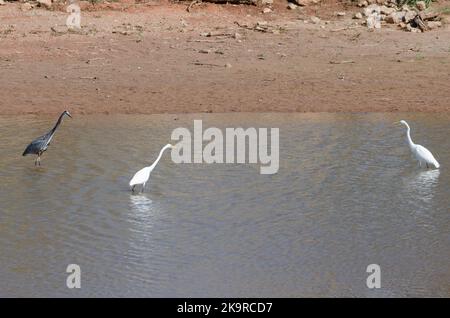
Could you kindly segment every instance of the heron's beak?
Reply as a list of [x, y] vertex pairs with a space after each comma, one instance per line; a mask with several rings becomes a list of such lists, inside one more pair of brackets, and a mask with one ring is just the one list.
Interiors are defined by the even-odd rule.
[[71, 118], [73, 118], [71, 114], [67, 112], [66, 114]]
[[397, 121], [392, 124], [396, 125], [400, 124], [400, 121]]

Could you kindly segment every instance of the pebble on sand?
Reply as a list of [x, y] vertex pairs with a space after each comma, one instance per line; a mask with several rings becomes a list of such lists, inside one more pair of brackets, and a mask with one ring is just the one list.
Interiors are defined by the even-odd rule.
[[427, 8], [425, 1], [418, 1], [416, 4], [416, 6], [419, 11], [423, 11], [426, 10], [426, 6]]
[[312, 23], [317, 24], [321, 22], [321, 19], [315, 16], [312, 16], [310, 19]]

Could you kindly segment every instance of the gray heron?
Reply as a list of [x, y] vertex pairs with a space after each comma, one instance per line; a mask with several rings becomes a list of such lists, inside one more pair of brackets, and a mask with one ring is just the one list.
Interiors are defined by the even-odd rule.
[[48, 132], [42, 136], [38, 137], [29, 144], [25, 150], [22, 155], [25, 156], [29, 154], [33, 154], [37, 155], [35, 162], [35, 166], [38, 165], [40, 166], [40, 158], [42, 154], [46, 151], [57, 129], [61, 123], [64, 116], [65, 115], [72, 117], [68, 111], [64, 111], [59, 117], [54, 127]]

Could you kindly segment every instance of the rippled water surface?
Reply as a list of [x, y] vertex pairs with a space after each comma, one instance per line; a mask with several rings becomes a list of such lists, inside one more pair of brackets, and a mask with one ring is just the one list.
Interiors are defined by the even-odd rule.
[[[204, 115], [106, 116], [78, 116], [64, 121], [43, 159], [41, 168], [33, 166], [34, 157], [22, 157], [21, 153], [30, 141], [52, 127], [55, 117], [0, 117], [1, 150], [0, 155], [0, 296], [200, 296], [245, 297], [352, 296], [369, 297], [388, 296], [450, 296], [450, 137], [450, 116], [440, 114], [208, 114]], [[193, 119], [203, 119], [203, 127], [280, 127], [280, 169], [276, 175], [259, 175], [259, 165], [227, 164], [174, 164], [168, 151], [155, 170], [144, 194], [131, 195], [127, 182], [137, 170], [153, 162], [162, 146], [169, 142], [172, 130], [177, 127], [193, 128]], [[407, 119], [412, 127], [412, 138], [435, 153], [442, 166], [440, 170], [421, 170], [411, 157], [405, 142], [403, 127], [391, 125], [398, 119]], [[370, 290], [366, 287], [366, 266], [372, 263], [380, 264], [382, 273], [382, 289]], [[71, 262], [81, 266], [81, 290], [69, 290], [66, 286], [66, 268]]]

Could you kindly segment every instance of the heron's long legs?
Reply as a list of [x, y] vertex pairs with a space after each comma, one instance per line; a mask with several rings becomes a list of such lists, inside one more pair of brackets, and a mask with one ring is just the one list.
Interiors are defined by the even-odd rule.
[[131, 190], [132, 190], [133, 193], [135, 189], [135, 185], [133, 185]]
[[142, 187], [142, 191], [140, 192], [144, 193], [145, 186], [145, 182]]

